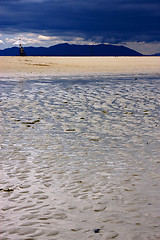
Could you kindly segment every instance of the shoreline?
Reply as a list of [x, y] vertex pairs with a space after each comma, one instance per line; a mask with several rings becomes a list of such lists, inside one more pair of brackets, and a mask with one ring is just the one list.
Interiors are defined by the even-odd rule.
[[43, 76], [50, 75], [75, 75], [98, 74], [125, 74], [152, 73], [157, 74], [155, 73], [160, 73], [160, 68], [159, 70], [160, 62], [160, 58], [156, 56], [157, 57], [143, 57], [145, 56], [137, 57], [43, 57], [31, 56], [33, 57], [28, 56], [24, 57], [16, 56], [0, 56], [0, 75], [5, 76], [14, 74], [19, 75], [39, 75]]

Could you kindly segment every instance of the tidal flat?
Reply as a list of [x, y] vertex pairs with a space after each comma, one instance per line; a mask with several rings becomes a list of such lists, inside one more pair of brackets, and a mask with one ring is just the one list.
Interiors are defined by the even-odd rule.
[[155, 240], [160, 238], [160, 146], [159, 107], [160, 73], [116, 73], [114, 74], [97, 74], [70, 76], [21, 75], [17, 76], [6, 75], [0, 78], [1, 92], [1, 116], [0, 120], [1, 136], [0, 187], [0, 240], [73, 240], [78, 239], [105, 240], [109, 239], [124, 240]]

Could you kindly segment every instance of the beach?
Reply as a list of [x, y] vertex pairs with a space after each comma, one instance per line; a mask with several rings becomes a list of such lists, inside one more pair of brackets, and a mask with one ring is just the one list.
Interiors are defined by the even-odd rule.
[[135, 73], [159, 73], [160, 57], [10, 57], [0, 57], [0, 74], [14, 74], [19, 75], [19, 74], [42, 75], [70, 75], [93, 74], [100, 74], [111, 73], [109, 74], [118, 73], [130, 73], [128, 74]]
[[20, 240], [113, 240], [153, 240], [160, 239], [160, 137], [159, 115], [160, 83], [160, 57], [33, 57], [0, 57], [0, 82], [1, 96], [0, 100], [1, 108], [0, 113], [1, 149], [0, 172], [0, 239], [5, 240], [15, 239]]

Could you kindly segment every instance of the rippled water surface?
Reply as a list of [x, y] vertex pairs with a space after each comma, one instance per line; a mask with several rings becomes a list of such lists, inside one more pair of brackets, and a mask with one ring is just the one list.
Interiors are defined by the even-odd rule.
[[1, 79], [1, 149], [0, 172], [0, 240], [10, 239], [23, 240], [31, 239], [42, 240], [82, 240], [89, 239], [100, 240], [113, 239], [122, 240], [126, 239], [151, 240], [160, 239], [160, 174], [159, 113], [158, 104], [160, 87], [160, 80], [158, 76], [144, 75], [119, 75], [109, 76], [60, 77], [37, 77], [5, 78]]

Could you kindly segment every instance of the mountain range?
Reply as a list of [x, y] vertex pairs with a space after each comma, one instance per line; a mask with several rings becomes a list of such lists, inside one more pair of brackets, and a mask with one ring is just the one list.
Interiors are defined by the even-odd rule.
[[[124, 46], [109, 45], [104, 44], [94, 45], [71, 45], [67, 43], [63, 43], [61, 44], [56, 45], [49, 47], [25, 47], [24, 49], [27, 56], [143, 56], [142, 54], [138, 52]], [[0, 56], [18, 56], [19, 54], [19, 48], [17, 47], [11, 47], [13, 48], [8, 48], [1, 50], [0, 51]]]
[[157, 53], [152, 56], [160, 56], [160, 53]]

